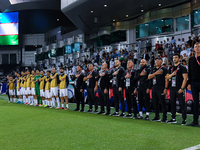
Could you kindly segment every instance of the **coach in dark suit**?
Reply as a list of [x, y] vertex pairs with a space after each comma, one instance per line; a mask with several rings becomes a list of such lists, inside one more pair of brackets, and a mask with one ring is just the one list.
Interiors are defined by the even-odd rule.
[[142, 55], [142, 59], [146, 59], [144, 60], [149, 61], [150, 57], [149, 56], [146, 52], [146, 50], [144, 50], [144, 54]]

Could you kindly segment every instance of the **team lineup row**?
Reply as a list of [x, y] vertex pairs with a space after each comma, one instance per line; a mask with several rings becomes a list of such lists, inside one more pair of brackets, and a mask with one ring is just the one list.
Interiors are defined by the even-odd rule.
[[[158, 56], [155, 61], [155, 67], [151, 70], [147, 65], [147, 61], [143, 59], [140, 61], [141, 68], [137, 70], [133, 69], [134, 64], [132, 60], [128, 60], [127, 65], [127, 71], [122, 67], [120, 60], [115, 60], [115, 67], [109, 71], [106, 63], [102, 64], [102, 68], [98, 72], [94, 70], [94, 64], [89, 64], [89, 71], [86, 75], [82, 70], [82, 66], [77, 66], [77, 74], [73, 75], [72, 79], [74, 82], [75, 96], [77, 107], [74, 111], [84, 111], [84, 97], [83, 92], [86, 87], [87, 91], [87, 97], [89, 106], [89, 110], [86, 112], [92, 112], [101, 114], [110, 115], [109, 89], [112, 85], [115, 111], [111, 116], [118, 116], [137, 119], [143, 119], [142, 108], [145, 107], [146, 115], [144, 119], [149, 121], [150, 105], [150, 90], [152, 87], [152, 96], [155, 115], [154, 119], [151, 121], [159, 121], [171, 123], [177, 123], [176, 119], [176, 99], [179, 99], [183, 120], [181, 124], [186, 126], [186, 110], [185, 101], [183, 97], [183, 91], [187, 83], [188, 74], [187, 70], [180, 62], [180, 54], [174, 54], [173, 59], [174, 65], [168, 69], [162, 66], [162, 59]], [[67, 88], [69, 81], [68, 76], [64, 73], [64, 69], [60, 67], [60, 76], [56, 72], [56, 68], [52, 68], [52, 72], [47, 71], [47, 76], [44, 76], [44, 71], [36, 70], [36, 75], [33, 70], [31, 75], [29, 69], [25, 72], [17, 73], [17, 79], [10, 78], [8, 85], [9, 85], [9, 90], [11, 101], [17, 98], [13, 98], [15, 86], [15, 80], [17, 81], [16, 86], [17, 94], [19, 98], [17, 103], [22, 103], [22, 101], [26, 104], [43, 106], [52, 108], [56, 107], [55, 100], [57, 101], [57, 109], [68, 109]], [[171, 120], [167, 121], [167, 116], [165, 96], [169, 87], [170, 89], [170, 96], [171, 112], [172, 116]], [[99, 101], [102, 110], [98, 113], [98, 102], [94, 95], [98, 89]], [[125, 106], [123, 94], [125, 88], [125, 93], [128, 111], [128, 115], [125, 115]], [[162, 120], [160, 120], [159, 111], [159, 102], [162, 107]], [[137, 107], [136, 96], [138, 96], [139, 108], [139, 116]], [[119, 101], [121, 104], [121, 114], [119, 114]], [[64, 108], [64, 100], [66, 103], [66, 108]], [[61, 99], [61, 108], [60, 105], [59, 96]], [[60, 92], [58, 98], [58, 87]], [[92, 108], [94, 104], [94, 112]], [[105, 104], [106, 106], [106, 114], [105, 111]], [[196, 57], [197, 62], [199, 58]], [[81, 109], [79, 108], [81, 103]], [[41, 96], [42, 102], [40, 99]]]

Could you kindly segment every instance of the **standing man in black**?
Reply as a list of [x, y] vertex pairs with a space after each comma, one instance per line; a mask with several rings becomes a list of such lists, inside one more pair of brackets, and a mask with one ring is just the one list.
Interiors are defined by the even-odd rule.
[[97, 114], [104, 114], [105, 112], [104, 105], [106, 104], [107, 111], [105, 115], [110, 115], [110, 109], [109, 94], [109, 73], [107, 68], [107, 64], [105, 63], [103, 63], [102, 66], [102, 68], [97, 78], [98, 83], [98, 87], [99, 91], [98, 91], [101, 108], [101, 111]]
[[122, 79], [124, 79], [124, 75], [125, 71], [123, 67], [121, 66], [121, 62], [119, 60], [115, 60], [115, 67], [111, 70], [109, 79], [112, 79], [113, 94], [115, 107], [115, 113], [112, 114], [112, 116], [119, 116], [119, 100], [121, 103], [121, 110], [122, 112], [120, 116], [125, 116], [125, 105], [123, 95], [124, 80]]
[[95, 110], [93, 111], [94, 113], [98, 113], [98, 106], [97, 99], [95, 99], [95, 93], [97, 90], [97, 86], [98, 84], [96, 80], [97, 76], [97, 74], [95, 70], [94, 71], [94, 66], [95, 65], [91, 64], [89, 66], [89, 70], [90, 72], [86, 75], [88, 76], [84, 77], [83, 81], [86, 81], [87, 87], [87, 95], [89, 106], [89, 110], [86, 112], [92, 112], [92, 106], [94, 103], [95, 107]]
[[[85, 82], [83, 81], [84, 75], [83, 71], [82, 70], [82, 66], [78, 65], [77, 68], [77, 74], [73, 75], [72, 77], [72, 81], [74, 81], [75, 95], [76, 102], [77, 106], [75, 110], [73, 111], [78, 111], [80, 110], [80, 112], [83, 112], [84, 110], [84, 94], [83, 96]], [[79, 108], [80, 108], [80, 101], [81, 103], [81, 110]]]
[[155, 118], [151, 121], [160, 121], [159, 112], [159, 102], [160, 102], [162, 107], [163, 117], [161, 122], [167, 122], [167, 118], [166, 103], [164, 95], [166, 95], [167, 94], [168, 80], [165, 81], [165, 77], [167, 73], [167, 69], [166, 68], [162, 66], [162, 58], [158, 57], [157, 57], [155, 61], [155, 69], [154, 67], [148, 77], [149, 81], [150, 80], [152, 79], [153, 81], [152, 96], [154, 108], [155, 114]]
[[180, 63], [180, 55], [178, 54], [174, 54], [173, 59], [174, 65], [170, 67], [166, 76], [167, 81], [168, 80], [171, 79], [170, 94], [170, 101], [171, 107], [172, 119], [167, 123], [177, 123], [176, 118], [175, 120], [176, 114], [176, 98], [178, 98], [180, 105], [183, 120], [181, 125], [186, 125], [186, 109], [185, 100], [183, 96], [183, 91], [187, 83], [187, 77], [188, 77], [187, 73], [187, 69], [181, 64]]
[[133, 68], [134, 64], [132, 60], [128, 60], [127, 65], [128, 69], [126, 71], [124, 75], [124, 79], [122, 80], [125, 80], [125, 92], [127, 105], [128, 109], [128, 114], [124, 117], [128, 118], [132, 118], [132, 109], [133, 107], [134, 120], [137, 116], [138, 111], [137, 108], [136, 95], [134, 94], [134, 90], [136, 86], [136, 83], [134, 79], [136, 72], [135, 68], [134, 70]]
[[143, 115], [142, 110], [144, 105], [145, 107], [146, 115], [145, 120], [149, 120], [150, 104], [150, 92], [151, 84], [151, 80], [148, 80], [148, 76], [151, 70], [147, 65], [147, 61], [144, 59], [142, 59], [140, 63], [141, 67], [137, 72], [137, 76], [136, 74], [135, 79], [137, 82], [137, 87], [135, 91], [134, 90], [135, 95], [138, 91], [139, 110], [139, 116], [136, 118], [141, 119], [143, 119]]
[[148, 61], [149, 61], [150, 58], [145, 49], [144, 52], [142, 56], [142, 59], [144, 59]]
[[200, 52], [200, 43], [196, 43], [194, 46], [194, 50], [196, 54], [196, 55], [192, 57], [189, 59], [188, 74], [188, 90], [192, 90], [192, 94], [194, 103], [193, 108], [193, 122], [188, 126], [199, 126], [199, 121], [198, 123], [199, 115], [199, 100], [200, 84]]

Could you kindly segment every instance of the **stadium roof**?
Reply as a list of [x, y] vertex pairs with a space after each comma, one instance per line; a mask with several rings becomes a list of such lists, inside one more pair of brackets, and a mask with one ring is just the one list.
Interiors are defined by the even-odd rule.
[[111, 24], [112, 24], [112, 22], [127, 20], [132, 19], [139, 16], [148, 11], [153, 10], [160, 9], [168, 7], [175, 6], [188, 2], [190, 2], [190, 0], [153, 0], [154, 1], [146, 0], [69, 0], [72, 2], [68, 4], [64, 1], [66, 0], [61, 0], [61, 8], [62, 10], [69, 19], [80, 29], [84, 32], [88, 33], [97, 28]]
[[0, 0], [0, 8], [1, 12], [8, 11], [16, 11], [32, 9], [47, 9], [56, 10], [54, 9], [59, 10], [60, 8], [60, 0]]

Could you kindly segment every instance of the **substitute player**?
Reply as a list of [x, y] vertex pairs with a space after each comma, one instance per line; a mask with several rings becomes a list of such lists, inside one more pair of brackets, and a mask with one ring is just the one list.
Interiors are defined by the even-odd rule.
[[24, 71], [21, 71], [21, 80], [20, 84], [21, 90], [20, 88], [20, 93], [22, 97], [22, 103], [23, 105], [25, 101], [24, 92], [25, 92], [24, 85], [24, 81], [25, 75]]
[[54, 66], [52, 69], [52, 74], [50, 76], [50, 80], [49, 81], [51, 82], [50, 87], [51, 85], [51, 89], [52, 103], [54, 108], [55, 106], [55, 97], [57, 101], [57, 108], [61, 107], [60, 106], [60, 103], [58, 95], [58, 88], [59, 80], [59, 76], [56, 72], [56, 68]]
[[42, 99], [42, 107], [47, 107], [46, 103], [45, 102], [45, 89], [46, 77], [44, 76], [45, 72], [42, 70], [40, 73], [41, 77], [39, 78], [40, 86], [40, 96]]
[[[10, 79], [8, 84], [9, 88], [9, 90], [10, 100], [7, 102], [13, 102], [14, 93], [15, 85], [14, 86], [15, 82], [15, 79], [13, 79], [13, 76], [10, 76]], [[15, 101], [15, 100], [14, 99], [14, 101]]]
[[31, 104], [29, 105], [33, 105], [36, 106], [37, 104], [37, 98], [35, 92], [35, 81], [34, 83], [35, 76], [35, 72], [36, 71], [32, 70], [31, 83], [31, 95], [33, 100]]
[[47, 74], [45, 88], [45, 99], [47, 102], [47, 107], [52, 108], [51, 105], [51, 100], [50, 87], [50, 77], [51, 71], [47, 71]]
[[40, 87], [39, 78], [41, 77], [40, 72], [37, 68], [36, 73], [36, 75], [34, 79], [35, 87], [35, 94], [37, 99], [37, 103], [36, 106], [42, 106], [40, 98]]
[[20, 73], [17, 73], [17, 86], [16, 87], [18, 99], [17, 103], [21, 104], [22, 102], [22, 97], [20, 88], [21, 78]]
[[26, 83], [25, 81], [26, 85], [26, 91], [25, 89], [26, 101], [28, 101], [24, 104], [29, 105], [30, 103], [30, 99], [31, 89], [30, 91], [31, 87], [31, 77], [30, 70], [27, 70], [26, 73], [27, 73], [26, 78]]
[[68, 75], [66, 74], [64, 74], [64, 69], [62, 66], [60, 69], [61, 76], [60, 74], [59, 79], [60, 83], [59, 85], [59, 89], [61, 101], [62, 106], [59, 108], [57, 109], [64, 109], [64, 99], [66, 103], [66, 107], [65, 110], [68, 110], [68, 101], [67, 94], [68, 90], [67, 92], [67, 88], [69, 84], [69, 82]]

